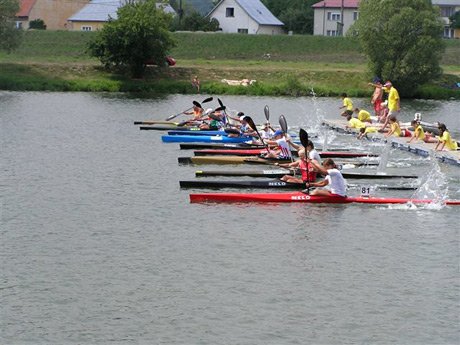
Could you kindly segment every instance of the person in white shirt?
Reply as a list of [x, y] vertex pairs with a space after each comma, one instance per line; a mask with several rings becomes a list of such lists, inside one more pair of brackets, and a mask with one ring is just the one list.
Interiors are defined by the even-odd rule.
[[273, 136], [275, 132], [269, 122], [265, 122], [263, 130], [260, 133], [261, 136], [263, 140], [267, 139], [271, 139]]
[[281, 130], [277, 130], [274, 134], [274, 140], [265, 140], [265, 143], [269, 145], [277, 146], [277, 149], [274, 150], [267, 153], [264, 158], [287, 159], [291, 159], [291, 152], [289, 144], [287, 142], [283, 132]]
[[325, 178], [322, 182], [306, 183], [307, 189], [302, 192], [308, 192], [308, 187], [324, 187], [329, 185], [330, 190], [318, 189], [311, 192], [310, 195], [323, 196], [337, 196], [346, 197], [346, 182], [341, 173], [337, 168], [334, 161], [331, 159], [325, 159], [322, 165], [314, 160], [311, 160], [310, 163], [315, 170], [325, 176]]

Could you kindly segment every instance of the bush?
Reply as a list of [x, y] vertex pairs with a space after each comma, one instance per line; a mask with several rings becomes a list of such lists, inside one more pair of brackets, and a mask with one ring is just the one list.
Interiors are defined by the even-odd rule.
[[29, 24], [29, 29], [46, 30], [46, 26], [47, 27], [42, 19], [34, 19], [36, 20], [32, 20]]

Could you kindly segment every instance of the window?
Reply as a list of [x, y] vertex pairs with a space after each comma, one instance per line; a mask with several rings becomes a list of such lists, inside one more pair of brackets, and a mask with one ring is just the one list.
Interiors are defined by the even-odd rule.
[[455, 38], [455, 33], [454, 29], [449, 28], [445, 28], [444, 31], [444, 38]]
[[454, 14], [454, 10], [453, 7], [441, 7], [441, 16], [444, 17], [449, 17], [453, 15]]
[[226, 17], [234, 17], [234, 8], [232, 8], [228, 7], [227, 9], [226, 7]]
[[83, 31], [92, 31], [92, 27], [90, 26], [82, 26], [81, 29]]
[[355, 11], [354, 13], [353, 11], [353, 17], [354, 21], [357, 21], [359, 18], [359, 12]]
[[237, 29], [238, 33], [244, 34], [248, 34], [248, 29], [238, 29], [238, 31]]
[[24, 24], [20, 21], [16, 22], [15, 22], [17, 30], [18, 29], [22, 29], [22, 24]]
[[327, 19], [330, 21], [340, 21], [341, 19], [341, 14], [338, 12], [328, 12], [327, 15]]
[[333, 37], [331, 36], [337, 36], [337, 30], [327, 30], [327, 36]]

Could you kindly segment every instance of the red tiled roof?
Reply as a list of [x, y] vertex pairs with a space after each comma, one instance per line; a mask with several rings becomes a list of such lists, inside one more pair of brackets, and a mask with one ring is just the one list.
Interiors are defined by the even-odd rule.
[[[342, 4], [342, 0], [325, 0], [314, 4], [312, 7], [315, 8], [324, 8], [322, 7], [331, 8], [341, 8]], [[359, 0], [343, 0], [344, 9], [345, 8], [358, 8]]]
[[28, 16], [36, 0], [20, 0], [20, 11], [16, 13], [17, 18], [18, 17], [21, 17]]

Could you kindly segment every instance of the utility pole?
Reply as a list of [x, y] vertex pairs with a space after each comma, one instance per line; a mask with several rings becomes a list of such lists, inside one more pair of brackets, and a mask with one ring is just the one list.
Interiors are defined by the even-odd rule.
[[181, 28], [181, 23], [183, 14], [182, 5], [182, 0], [180, 0], [179, 3], [179, 8], [178, 12], [179, 18], [179, 31]]
[[340, 32], [340, 36], [344, 36], [344, 32], [343, 34], [344, 28], [344, 0], [342, 0], [341, 3], [341, 15]]

